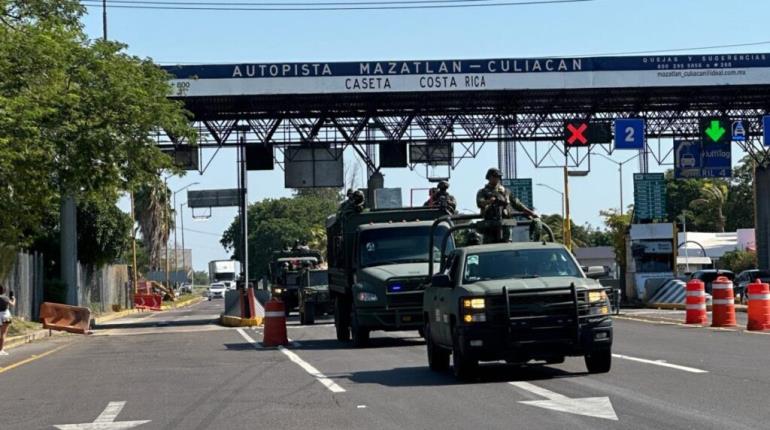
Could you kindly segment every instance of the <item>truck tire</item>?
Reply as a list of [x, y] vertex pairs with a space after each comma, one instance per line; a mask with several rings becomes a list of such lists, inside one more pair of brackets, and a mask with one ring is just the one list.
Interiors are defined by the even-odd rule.
[[355, 310], [355, 306], [352, 306], [350, 321], [350, 329], [353, 346], [358, 348], [364, 347], [369, 343], [370, 335], [370, 330], [365, 328], [359, 327], [358, 320]]
[[464, 354], [460, 345], [460, 341], [459, 336], [454, 328], [452, 329], [453, 346], [452, 355], [453, 373], [456, 378], [462, 381], [467, 381], [475, 376], [478, 366], [478, 361]]
[[426, 341], [428, 361], [430, 369], [437, 372], [443, 372], [449, 369], [450, 359], [450, 353], [449, 351], [438, 346], [433, 342], [430, 329], [429, 322], [426, 321], [424, 329], [425, 337]]
[[336, 331], [337, 341], [344, 342], [350, 341], [350, 335], [349, 308], [346, 304], [343, 299], [338, 297], [334, 299], [334, 322]]
[[313, 325], [315, 321], [315, 304], [304, 304], [303, 309], [300, 313], [301, 324], [306, 325]]
[[611, 349], [607, 348], [603, 349], [597, 350], [585, 355], [584, 360], [589, 373], [592, 374], [606, 373], [610, 371], [612, 362], [612, 358]]

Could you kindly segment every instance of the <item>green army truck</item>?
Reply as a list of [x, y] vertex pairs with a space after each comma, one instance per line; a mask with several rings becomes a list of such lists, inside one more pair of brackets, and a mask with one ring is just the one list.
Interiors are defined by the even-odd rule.
[[[431, 260], [438, 257], [438, 252], [428, 253], [428, 245], [433, 221], [447, 213], [439, 209], [431, 208], [400, 208], [349, 214], [342, 216], [332, 215], [327, 220], [329, 289], [334, 305], [334, 319], [338, 341], [352, 341], [355, 346], [363, 346], [368, 342], [371, 331], [422, 330], [423, 289], [427, 279]], [[446, 226], [438, 226], [434, 229], [436, 235], [445, 235]], [[447, 247], [451, 249], [451, 240]]]
[[[522, 364], [535, 360], [552, 364], [564, 362], [565, 356], [584, 356], [589, 373], [604, 373], [610, 370], [613, 332], [609, 299], [605, 290], [597, 281], [586, 276], [569, 251], [562, 245], [553, 242], [553, 234], [548, 230], [549, 241], [544, 240], [483, 244], [459, 247], [442, 247], [441, 263], [424, 292], [424, 329], [427, 346], [429, 368], [438, 371], [448, 370], [452, 358], [453, 372], [458, 379], [467, 379], [473, 376], [480, 361], [500, 361]], [[453, 226], [450, 230], [443, 229], [443, 235], [451, 235], [461, 229], [472, 228], [473, 224]], [[511, 225], [526, 226], [530, 221], [511, 221]], [[458, 221], [448, 219], [436, 220], [435, 227], [444, 221]]]
[[287, 318], [291, 311], [299, 309], [299, 300], [300, 278], [303, 270], [307, 268], [317, 268], [323, 261], [322, 254], [316, 250], [297, 248], [274, 252], [271, 260], [269, 264], [269, 271], [271, 286], [271, 296], [278, 298], [284, 302], [285, 312]]
[[316, 316], [320, 316], [333, 313], [332, 301], [329, 293], [328, 280], [328, 272], [326, 268], [305, 268], [301, 273], [299, 277], [299, 300], [298, 308], [300, 319], [300, 323], [304, 325], [311, 325], [315, 323]]

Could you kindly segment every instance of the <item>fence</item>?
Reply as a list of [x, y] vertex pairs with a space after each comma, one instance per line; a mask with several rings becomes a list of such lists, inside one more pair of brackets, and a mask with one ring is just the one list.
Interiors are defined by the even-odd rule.
[[43, 255], [39, 253], [30, 254], [23, 252], [16, 253], [12, 266], [6, 276], [0, 282], [8, 290], [13, 291], [17, 301], [15, 308], [11, 309], [14, 315], [28, 320], [37, 320], [39, 312], [40, 305], [43, 301]]
[[119, 305], [124, 309], [131, 307], [130, 284], [127, 265], [110, 265], [96, 269], [90, 266], [78, 264], [78, 298], [80, 306], [88, 307], [98, 313], [111, 312], [113, 305]]

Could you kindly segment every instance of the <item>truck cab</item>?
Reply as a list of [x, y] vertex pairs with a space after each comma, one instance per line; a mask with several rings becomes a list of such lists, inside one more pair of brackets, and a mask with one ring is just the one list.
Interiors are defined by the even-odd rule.
[[300, 273], [299, 280], [299, 304], [298, 304], [300, 319], [300, 323], [304, 325], [310, 325], [314, 324], [317, 315], [331, 314], [333, 311], [332, 304], [329, 293], [328, 278], [328, 270], [324, 267], [319, 267], [315, 268], [306, 268]]
[[[423, 289], [432, 263], [438, 261], [438, 252], [428, 252], [428, 246], [433, 221], [446, 213], [438, 209], [414, 208], [370, 211], [339, 218], [333, 215], [327, 222], [329, 270], [329, 290], [334, 302], [335, 327], [338, 341], [353, 341], [354, 346], [363, 346], [368, 342], [371, 331], [422, 330]], [[443, 227], [439, 227], [436, 234], [443, 234]]]
[[300, 283], [303, 270], [307, 268], [317, 268], [323, 261], [323, 257], [319, 251], [306, 249], [294, 249], [274, 252], [269, 266], [269, 270], [271, 285], [271, 296], [283, 300], [286, 317], [293, 311], [299, 309], [299, 297]]
[[424, 327], [430, 368], [438, 371], [448, 369], [451, 355], [454, 374], [460, 379], [472, 378], [480, 361], [500, 361], [521, 364], [536, 360], [552, 364], [563, 362], [566, 356], [583, 356], [590, 373], [609, 372], [611, 365], [612, 325], [610, 305], [605, 289], [596, 280], [587, 278], [571, 253], [561, 244], [538, 240], [517, 242], [483, 244], [446, 250], [441, 266], [424, 291]]

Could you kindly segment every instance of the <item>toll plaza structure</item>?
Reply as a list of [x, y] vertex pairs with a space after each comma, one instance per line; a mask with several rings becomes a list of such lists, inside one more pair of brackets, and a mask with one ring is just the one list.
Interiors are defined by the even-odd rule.
[[[713, 151], [717, 163], [734, 142], [756, 161], [756, 194], [770, 194], [770, 170], [762, 120], [770, 103], [770, 53], [713, 55], [709, 54], [580, 58], [472, 59], [461, 60], [276, 63], [253, 63], [165, 66], [171, 76], [172, 98], [183, 101], [200, 133], [198, 147], [243, 146], [245, 161], [254, 169], [284, 168], [287, 186], [341, 186], [342, 152], [350, 146], [367, 165], [370, 177], [375, 177], [381, 167], [425, 167], [429, 178], [448, 177], [462, 159], [476, 156], [485, 144], [497, 144], [500, 167], [507, 178], [517, 178], [517, 159], [523, 156], [537, 167], [561, 167], [590, 169], [591, 153], [611, 154], [616, 150], [639, 151], [640, 173], [648, 173], [650, 161], [660, 163], [673, 157], [671, 146], [648, 141], [663, 138], [700, 140], [704, 145], [724, 147]], [[758, 258], [761, 269], [770, 267], [770, 200], [756, 199]], [[187, 149], [189, 142], [159, 138], [159, 144], [165, 148]], [[684, 162], [688, 167], [698, 166], [698, 160], [686, 156]], [[716, 165], [708, 171], [717, 176], [726, 172]], [[299, 161], [313, 169], [295, 167]]]

